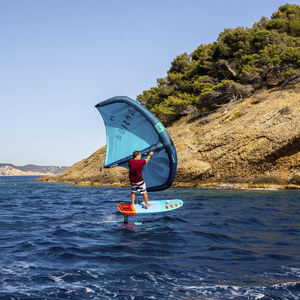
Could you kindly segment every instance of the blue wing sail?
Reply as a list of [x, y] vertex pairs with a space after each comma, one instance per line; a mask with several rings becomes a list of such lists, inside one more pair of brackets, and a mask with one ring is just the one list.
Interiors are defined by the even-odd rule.
[[176, 174], [177, 164], [177, 156], [175, 147], [166, 129], [156, 117], [140, 104], [128, 97], [115, 97], [98, 103], [96, 107], [104, 119], [106, 130], [106, 142], [107, 146], [104, 167], [108, 168], [116, 166], [120, 166], [128, 168], [128, 162], [132, 157], [133, 151], [140, 150], [144, 159], [151, 150], [155, 153], [150, 161], [144, 166], [143, 173], [143, 177], [146, 182], [148, 191], [161, 191], [171, 186]]

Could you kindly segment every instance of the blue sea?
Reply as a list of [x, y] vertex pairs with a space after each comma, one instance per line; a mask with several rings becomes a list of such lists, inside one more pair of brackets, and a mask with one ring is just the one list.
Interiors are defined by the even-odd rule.
[[151, 200], [179, 198], [184, 201], [183, 207], [166, 213], [129, 217], [129, 224], [124, 224], [122, 215], [117, 212], [116, 206], [120, 201], [129, 200], [130, 192], [128, 188], [94, 187], [82, 187], [59, 183], [39, 183], [32, 177], [0, 177], [0, 299], [189, 299], [300, 299], [300, 215], [299, 211], [300, 191], [254, 191], [183, 188], [171, 188], [166, 191], [149, 194]]

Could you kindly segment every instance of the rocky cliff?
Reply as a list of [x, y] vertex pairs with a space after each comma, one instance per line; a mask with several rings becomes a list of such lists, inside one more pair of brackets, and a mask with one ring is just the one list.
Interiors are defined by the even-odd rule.
[[[263, 90], [250, 97], [238, 102], [232, 102], [222, 106], [215, 112], [204, 117], [196, 114], [189, 114], [172, 125], [168, 130], [177, 149], [178, 159], [178, 170], [174, 185], [178, 186], [199, 187], [205, 185], [233, 184], [251, 187], [274, 185], [280, 185], [294, 187], [300, 187], [300, 83], [288, 89]], [[76, 184], [99, 185], [128, 185], [127, 170], [122, 168], [102, 169], [105, 155], [105, 146], [87, 158], [75, 164], [63, 172], [55, 176], [45, 176], [39, 180], [44, 181], [59, 181]]]

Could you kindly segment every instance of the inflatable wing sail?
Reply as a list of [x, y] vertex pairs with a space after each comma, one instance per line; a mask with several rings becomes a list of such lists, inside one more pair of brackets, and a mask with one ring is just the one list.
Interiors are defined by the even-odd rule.
[[145, 108], [137, 102], [127, 97], [114, 97], [99, 103], [96, 107], [102, 116], [105, 122], [107, 146], [104, 167], [108, 168], [116, 166], [120, 166], [128, 168], [128, 161], [133, 158], [131, 154], [135, 151], [141, 151], [143, 160], [151, 150], [154, 154], [149, 162], [144, 166], [143, 173], [143, 177], [146, 182], [148, 191], [160, 191], [170, 187], [176, 175], [177, 161], [176, 149], [167, 131], [160, 121]]

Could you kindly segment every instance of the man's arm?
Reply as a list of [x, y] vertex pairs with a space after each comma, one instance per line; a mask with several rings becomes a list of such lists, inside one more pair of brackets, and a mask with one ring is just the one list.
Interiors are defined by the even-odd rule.
[[146, 162], [147, 164], [153, 154], [153, 151], [151, 151], [145, 160]]

